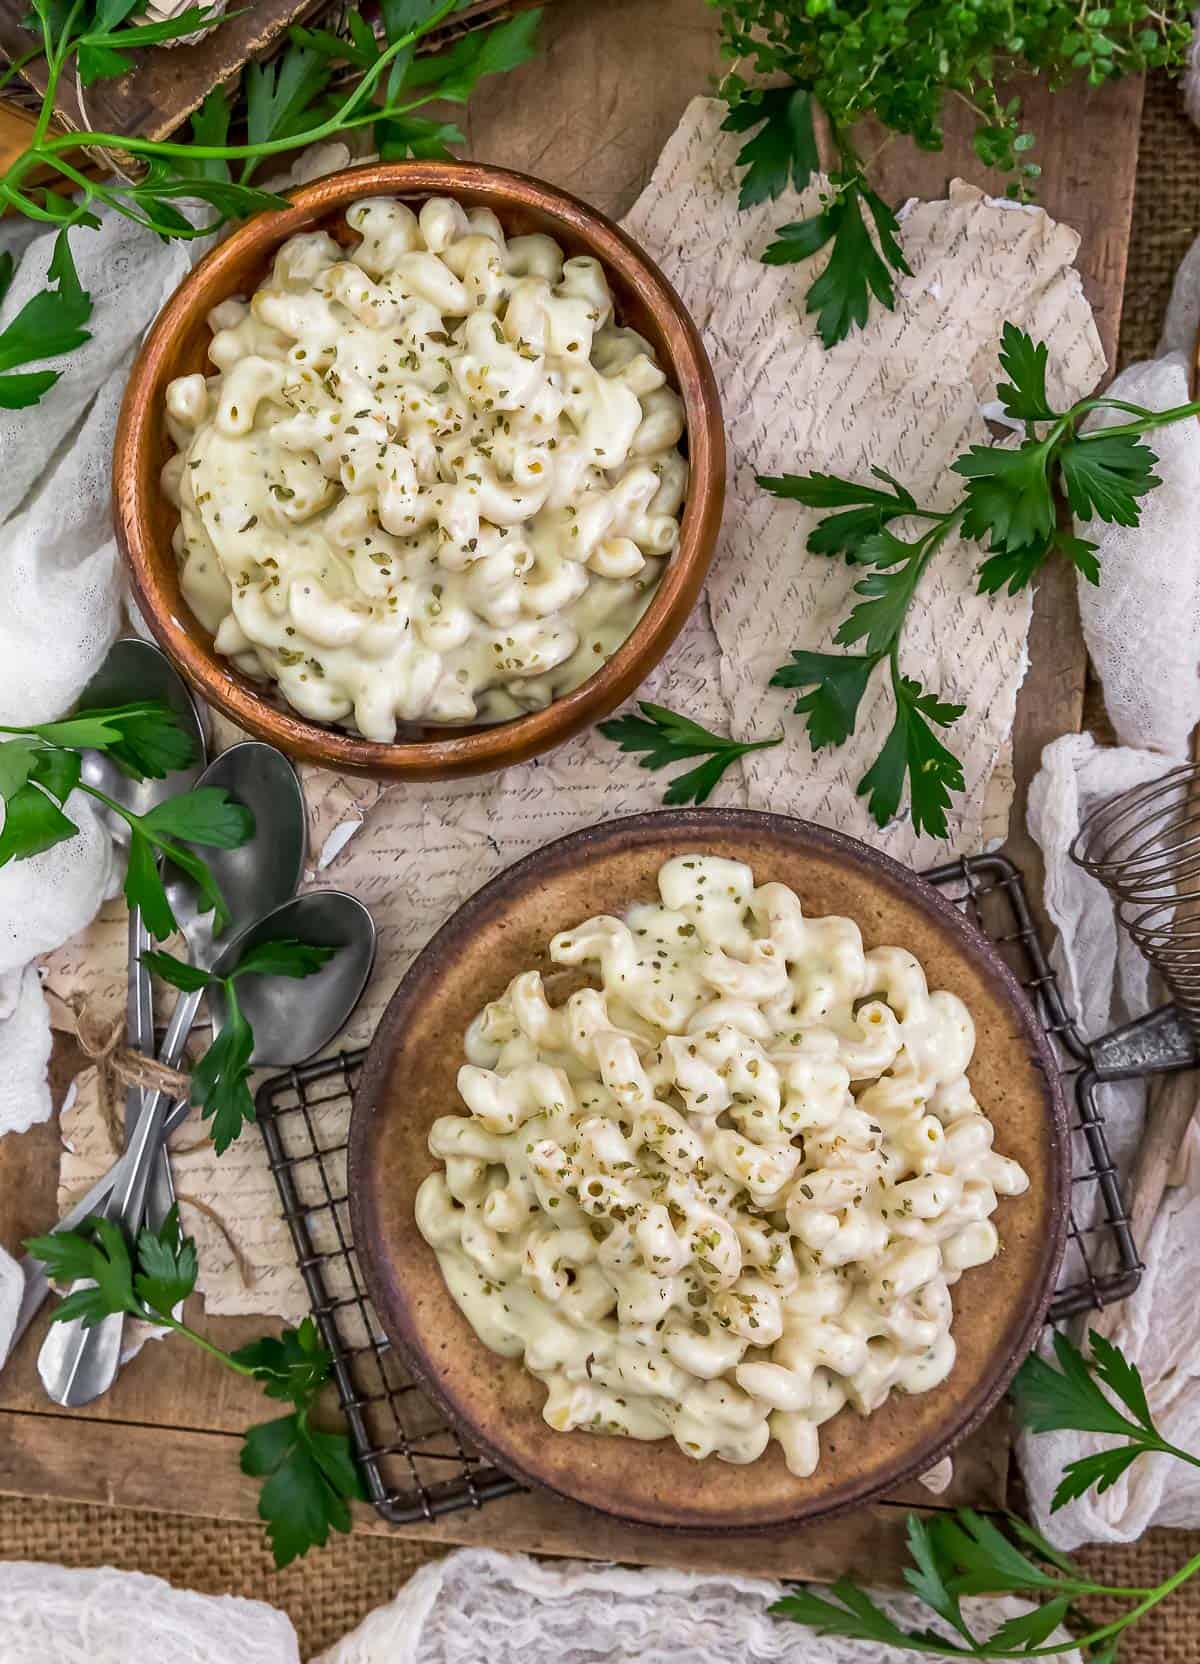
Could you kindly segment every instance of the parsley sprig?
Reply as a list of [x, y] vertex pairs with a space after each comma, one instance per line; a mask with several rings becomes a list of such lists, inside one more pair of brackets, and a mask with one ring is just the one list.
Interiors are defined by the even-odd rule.
[[250, 975], [304, 978], [321, 969], [338, 950], [289, 937], [260, 941], [247, 950], [229, 973], [220, 976], [161, 951], [149, 951], [140, 957], [149, 970], [185, 993], [218, 987], [223, 994], [224, 1018], [212, 1044], [191, 1072], [190, 1101], [201, 1108], [203, 1118], [209, 1121], [212, 1141], [219, 1157], [240, 1134], [246, 1123], [255, 1121], [254, 1102], [248, 1083], [254, 1049], [253, 1029], [240, 1007], [236, 989], [237, 980]]
[[77, 835], [78, 827], [63, 810], [75, 789], [101, 803], [129, 827], [129, 843], [124, 892], [130, 908], [140, 907], [148, 931], [159, 941], [177, 929], [159, 869], [161, 855], [189, 874], [213, 915], [214, 931], [219, 934], [229, 922], [229, 913], [209, 866], [191, 845], [237, 848], [254, 833], [251, 812], [218, 787], [200, 787], [168, 797], [144, 814], [137, 814], [82, 778], [82, 749], [104, 752], [134, 778], [162, 779], [193, 761], [193, 743], [166, 702], [145, 699], [114, 707], [83, 709], [65, 719], [24, 728], [0, 727], [0, 734], [14, 736], [0, 743], [0, 797], [5, 809], [0, 835], [0, 866], [41, 853]]
[[[855, 730], [860, 704], [878, 667], [885, 667], [895, 705], [895, 723], [857, 788], [880, 826], [895, 816], [907, 791], [914, 829], [944, 838], [952, 795], [965, 786], [961, 764], [939, 735], [950, 729], [966, 709], [927, 690], [902, 664], [903, 631], [920, 583], [948, 536], [955, 531], [984, 552], [975, 574], [979, 593], [1016, 592], [1030, 584], [1053, 554], [1065, 555], [1088, 582], [1099, 583], [1096, 544], [1058, 525], [1058, 500], [1064, 499], [1077, 519], [1137, 526], [1143, 497], [1159, 484], [1154, 453], [1140, 439], [1147, 431], [1200, 413], [1198, 402], [1159, 412], [1102, 396], [1083, 399], [1060, 413], [1046, 394], [1047, 347], [1006, 322], [998, 359], [1005, 379], [996, 392], [1003, 411], [1023, 431], [1019, 444], [975, 444], [951, 465], [965, 483], [959, 501], [944, 511], [921, 505], [901, 482], [875, 467], [869, 484], [821, 473], [759, 477], [758, 483], [775, 496], [824, 512], [806, 540], [809, 551], [863, 570], [852, 591], [859, 598], [835, 633], [834, 644], [859, 651], [841, 654], [796, 650], [772, 678], [772, 685], [803, 690], [792, 709], [804, 717], [813, 750], [844, 743]], [[1097, 410], [1121, 412], [1131, 420], [1083, 432], [1084, 419]], [[914, 529], [907, 539], [894, 527]]]
[[143, 1229], [133, 1252], [118, 1224], [101, 1218], [88, 1220], [82, 1228], [29, 1239], [24, 1248], [43, 1262], [52, 1281], [84, 1285], [62, 1298], [51, 1320], [61, 1322], [77, 1319], [89, 1328], [113, 1313], [123, 1313], [174, 1330], [236, 1373], [257, 1380], [269, 1398], [292, 1405], [287, 1415], [250, 1427], [244, 1438], [240, 1459], [243, 1472], [263, 1481], [257, 1510], [264, 1521], [278, 1568], [327, 1541], [330, 1529], [347, 1533], [351, 1525], [350, 1502], [366, 1495], [347, 1435], [313, 1426], [312, 1409], [327, 1380], [332, 1362], [311, 1317], [277, 1337], [265, 1337], [229, 1353], [188, 1326], [174, 1311], [195, 1289], [199, 1262], [194, 1239], [183, 1236], [176, 1207], [172, 1209], [158, 1232]]
[[754, 742], [739, 742], [715, 734], [689, 718], [652, 702], [639, 701], [640, 716], [629, 714], [599, 724], [599, 733], [617, 742], [622, 753], [642, 754], [640, 767], [655, 770], [699, 756], [709, 760], [673, 778], [664, 795], [665, 805], [700, 804], [707, 799], [727, 768], [741, 756], [780, 744], [782, 734]]
[[[206, 237], [231, 219], [287, 205], [287, 198], [251, 182], [258, 169], [272, 158], [363, 129], [374, 129], [374, 144], [384, 158], [450, 155], [449, 146], [465, 142], [457, 125], [418, 113], [430, 103], [464, 102], [482, 78], [512, 69], [532, 56], [539, 12], [525, 12], [486, 31], [469, 33], [445, 52], [419, 59], [415, 45], [457, 8], [460, 0], [383, 0], [381, 39], [351, 10], [345, 41], [326, 30], [292, 29], [285, 49], [272, 62], [249, 65], [245, 74], [246, 141], [229, 143], [232, 107], [224, 88], [214, 88], [190, 121], [190, 135], [163, 141], [104, 131], [53, 131], [50, 123], [62, 77], [77, 73], [83, 86], [128, 73], [134, 52], [191, 31], [214, 15], [199, 4], [166, 23], [138, 22], [147, 0], [33, 0], [27, 25], [36, 44], [17, 62], [45, 59], [47, 86], [29, 144], [0, 176], [0, 207], [61, 229], [49, 273], [56, 285], [33, 298], [0, 336], [0, 370], [67, 353], [85, 339], [92, 301], [79, 285], [65, 233], [74, 227], [98, 228], [97, 207], [109, 208], [166, 239]], [[42, 371], [0, 378], [0, 407], [34, 404], [62, 372]], [[140, 172], [133, 180], [92, 178], [79, 167], [79, 152], [116, 151]], [[188, 217], [177, 204], [181, 200], [206, 203], [212, 215]], [[0, 261], [0, 299], [12, 264]]]
[[[908, 1630], [892, 1619], [867, 1592], [845, 1577], [821, 1595], [805, 1588], [794, 1590], [771, 1609], [778, 1616], [809, 1625], [822, 1633], [842, 1635], [945, 1657], [1020, 1659], [1047, 1657], [1083, 1648], [1095, 1664], [1114, 1659], [1119, 1636], [1200, 1569], [1198, 1554], [1155, 1588], [1112, 1587], [1097, 1582], [1026, 1522], [1010, 1514], [1001, 1524], [970, 1509], [926, 1517], [909, 1515], [907, 1529], [912, 1565], [904, 1571], [905, 1583], [941, 1623]], [[1067, 1429], [1111, 1434], [1127, 1441], [1069, 1464], [1052, 1502], [1053, 1511], [1092, 1488], [1107, 1490], [1142, 1453], [1159, 1452], [1199, 1467], [1200, 1458], [1167, 1442], [1156, 1429], [1138, 1369], [1109, 1341], [1093, 1331], [1088, 1359], [1061, 1333], [1054, 1336], [1055, 1365], [1033, 1355], [1022, 1366], [1013, 1385], [1017, 1415], [1035, 1432]], [[1039, 1604], [1001, 1624], [990, 1636], [977, 1635], [962, 1604], [965, 1596], [1006, 1593], [1032, 1595]], [[1123, 1602], [1127, 1609], [1109, 1622], [1094, 1625], [1079, 1611], [1079, 1603], [1097, 1597]], [[1054, 1635], [1068, 1623], [1084, 1631], [1055, 1641]]]
[[1112, 1486], [1138, 1456], [1156, 1451], [1200, 1467], [1200, 1459], [1163, 1439], [1154, 1423], [1139, 1372], [1108, 1339], [1094, 1331], [1090, 1335], [1091, 1358], [1086, 1360], [1062, 1334], [1054, 1334], [1054, 1348], [1058, 1369], [1037, 1355], [1029, 1357], [1015, 1380], [1014, 1396], [1021, 1421], [1035, 1433], [1068, 1429], [1115, 1435], [1128, 1441], [1069, 1463], [1051, 1504], [1056, 1510], [1095, 1487], [1100, 1494]]
[[[49, 369], [9, 373], [19, 367], [40, 360], [59, 357], [70, 352], [91, 338], [84, 326], [90, 318], [92, 307], [91, 297], [81, 289], [65, 231], [58, 234], [48, 269], [52, 286], [32, 296], [0, 334], [0, 384], [0, 408], [17, 409], [33, 405], [57, 382], [62, 371]], [[14, 272], [13, 256], [7, 251], [0, 255], [0, 303], [8, 291]]]
[[[892, 308], [896, 276], [907, 272], [892, 210], [872, 189], [851, 137], [855, 124], [872, 115], [890, 132], [908, 135], [923, 149], [941, 149], [946, 94], [967, 105], [975, 117], [974, 148], [981, 162], [1011, 175], [1010, 193], [1027, 197], [1041, 170], [1029, 155], [1036, 140], [1023, 124], [1021, 99], [1008, 91], [1012, 80], [1033, 70], [1055, 87], [1075, 80], [1094, 85], [1153, 67], [1180, 68], [1190, 43], [1189, 9], [1183, 0], [1111, 0], [1103, 6], [1078, 5], [1076, 0], [973, 0], [966, 6], [935, 0], [818, 0], [708, 0], [721, 11], [723, 53], [736, 64], [721, 86], [730, 107], [726, 129], [750, 135], [741, 151], [743, 209], [778, 197], [789, 184], [802, 191], [819, 168], [814, 116], [819, 109], [827, 119], [832, 154], [822, 211], [808, 220], [782, 226], [763, 257], [770, 263], [803, 262], [830, 245], [830, 256], [807, 296], [808, 311], [819, 313], [819, 332], [827, 347], [866, 322], [872, 298]], [[755, 74], [788, 81], [764, 88], [748, 79]]]
[[[911, 275], [897, 237], [898, 223], [892, 210], [870, 186], [846, 136], [834, 133], [841, 163], [831, 173], [820, 212], [805, 220], [781, 225], [760, 258], [770, 266], [804, 261], [830, 246], [828, 263], [808, 291], [805, 309], [818, 314], [818, 333], [827, 348], [866, 322], [872, 295], [890, 309], [894, 304], [894, 274]], [[820, 170], [811, 91], [794, 83], [785, 87], [763, 89], [742, 87], [723, 124], [724, 131], [742, 132], [757, 129], [739, 151], [738, 164], [745, 168], [738, 202], [743, 210], [779, 196], [788, 186], [801, 193]]]

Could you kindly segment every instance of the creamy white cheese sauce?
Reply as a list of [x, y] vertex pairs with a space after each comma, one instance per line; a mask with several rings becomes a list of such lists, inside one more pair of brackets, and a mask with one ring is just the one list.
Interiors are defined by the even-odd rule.
[[549, 1388], [543, 1415], [551, 1427], [674, 1440], [691, 1456], [751, 1462], [776, 1438], [793, 1473], [808, 1475], [819, 1463], [819, 1427], [848, 1403], [866, 1416], [895, 1392], [923, 1393], [944, 1380], [955, 1362], [950, 1285], [1000, 1252], [992, 1215], [999, 1196], [1020, 1194], [1029, 1182], [1018, 1164], [992, 1150], [993, 1126], [974, 1100], [967, 1075], [975, 1036], [968, 1009], [950, 992], [929, 992], [921, 964], [901, 947], [867, 950], [849, 918], [805, 918], [795, 892], [727, 859], [698, 854], [670, 860], [659, 872], [661, 904], [633, 907], [624, 919], [597, 917], [552, 939], [555, 963], [589, 968], [598, 982], [552, 1008], [538, 972], [523, 973], [471, 1025], [457, 1085], [470, 1113], [439, 1118], [429, 1146], [443, 1164], [419, 1187], [415, 1217], [460, 1308], [488, 1348], [523, 1362]]
[[167, 387], [167, 423], [178, 451], [163, 468], [163, 487], [181, 514], [175, 541], [184, 595], [223, 653], [251, 677], [274, 681], [287, 702], [308, 718], [351, 725], [370, 740], [391, 741], [400, 722], [461, 724], [504, 720], [544, 706], [584, 682], [629, 636], [676, 544], [687, 481], [683, 408], [644, 338], [614, 324], [611, 294], [598, 261], [570, 258], [548, 236], [507, 237], [493, 214], [432, 198], [417, 216], [400, 200], [373, 197], [351, 206], [346, 219], [360, 240], [348, 251], [323, 232], [290, 238], [250, 301], [225, 301], [210, 314], [212, 374], [181, 377]]

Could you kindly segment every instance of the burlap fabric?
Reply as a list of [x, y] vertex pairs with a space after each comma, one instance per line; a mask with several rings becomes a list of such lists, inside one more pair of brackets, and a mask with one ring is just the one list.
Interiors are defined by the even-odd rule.
[[[211, 1522], [170, 1515], [0, 1498], [0, 1559], [52, 1560], [75, 1566], [110, 1565], [156, 1573], [178, 1585], [212, 1593], [232, 1593], [266, 1600], [288, 1612], [299, 1634], [302, 1656], [310, 1656], [354, 1626], [370, 1608], [389, 1599], [408, 1576], [437, 1552], [398, 1538], [344, 1537], [283, 1572], [276, 1572], [257, 1526]], [[1200, 226], [1200, 138], [1182, 113], [1177, 92], [1162, 78], [1150, 83], [1145, 107], [1120, 349], [1122, 363], [1152, 353], [1174, 270]], [[1121, 1647], [1124, 1664], [1200, 1664], [1200, 1580], [1196, 1580], [1146, 1616]], [[1200, 1533], [1154, 1531], [1136, 1545], [1093, 1552], [1084, 1557], [1098, 1580], [1114, 1586], [1151, 1587], [1200, 1549]]]

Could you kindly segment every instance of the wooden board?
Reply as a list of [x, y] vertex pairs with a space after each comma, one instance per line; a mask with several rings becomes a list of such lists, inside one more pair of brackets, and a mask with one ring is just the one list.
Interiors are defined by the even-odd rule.
[[[70, 129], [136, 134], [155, 139], [164, 138], [197, 108], [211, 87], [236, 77], [247, 60], [268, 52], [288, 25], [305, 20], [321, 0], [258, 0], [248, 7], [230, 6], [231, 17], [198, 42], [138, 54], [136, 69], [117, 79], [100, 81], [85, 90], [65, 76], [55, 101], [64, 126]], [[0, 0], [0, 51], [10, 62], [26, 54], [34, 40], [23, 24], [30, 9], [21, 0]], [[46, 86], [46, 64], [39, 60], [29, 65], [24, 78], [40, 93]]]
[[[562, 0], [546, 14], [543, 58], [512, 76], [484, 85], [468, 112], [471, 154], [539, 174], [618, 215], [629, 208], [691, 97], [707, 92], [718, 64], [713, 16], [698, 0]], [[265, 1414], [258, 1389], [216, 1367], [208, 1368], [181, 1342], [148, 1345], [105, 1399], [85, 1413], [62, 1413], [42, 1396], [34, 1367], [46, 1320], [44, 1314], [0, 1377], [0, 1491], [235, 1518], [254, 1518], [255, 1492], [236, 1466], [237, 1431]], [[904, 1508], [930, 1501], [919, 1487], [895, 1499], [799, 1534], [721, 1543], [622, 1527], [547, 1496], [523, 1494], [407, 1532], [430, 1542], [490, 1543], [520, 1550], [818, 1578], [849, 1570], [878, 1579], [894, 1575], [902, 1561]], [[1110, 361], [1114, 359], [1133, 193], [1142, 87], [1131, 82], [1090, 93], [1029, 93], [1028, 123], [1038, 135], [1046, 208], [1081, 232], [1079, 264]], [[1046, 741], [1079, 726], [1086, 666], [1070, 575], [1059, 569], [1043, 582], [1035, 608], [1030, 671], [1020, 696], [1014, 745], [1018, 792], [1011, 848], [1032, 875], [1034, 869], [1023, 827], [1024, 792]], [[0, 1238], [10, 1249], [54, 1215], [58, 1133], [46, 1126], [0, 1141]], [[930, 155], [894, 141], [877, 162], [886, 195], [937, 197], [956, 173], [985, 186], [995, 183], [973, 158], [964, 117], [953, 112], [946, 153]], [[999, 1505], [1004, 1499], [1008, 1433], [1002, 1420], [991, 1422], [957, 1457], [955, 1485], [939, 1502]], [[238, 1345], [264, 1327], [257, 1318], [203, 1322], [221, 1345]], [[361, 1530], [387, 1530], [364, 1508]]]
[[[55, 101], [59, 129], [104, 131], [160, 139], [172, 133], [194, 112], [214, 85], [232, 82], [249, 60], [268, 56], [279, 47], [281, 35], [293, 24], [324, 23], [329, 9], [327, 0], [257, 0], [250, 6], [229, 5], [227, 20], [194, 43], [143, 50], [134, 54], [134, 67], [129, 74], [82, 89], [70, 76], [63, 78]], [[439, 49], [462, 33], [528, 8], [539, 0], [475, 0], [430, 34], [421, 50]], [[30, 10], [24, 0], [0, 0], [0, 55], [12, 61], [28, 52], [35, 38], [24, 25]], [[25, 147], [31, 121], [22, 121], [25, 111], [0, 103], [0, 169]], [[39, 59], [28, 66], [21, 79], [39, 94], [45, 90], [46, 63]], [[365, 8], [378, 28], [379, 7]]]

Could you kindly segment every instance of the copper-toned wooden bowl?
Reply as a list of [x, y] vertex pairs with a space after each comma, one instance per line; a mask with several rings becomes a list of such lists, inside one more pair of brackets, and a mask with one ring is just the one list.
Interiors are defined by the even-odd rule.
[[[621, 229], [577, 198], [531, 177], [477, 164], [417, 161], [361, 167], [318, 180], [291, 193], [291, 208], [256, 216], [199, 263], [163, 309], [136, 359], [124, 399], [114, 451], [114, 513], [117, 536], [140, 608], [159, 644], [197, 691], [248, 732], [297, 757], [338, 770], [406, 780], [446, 778], [501, 769], [556, 746], [611, 712], [632, 693], [667, 651], [700, 593], [719, 531], [724, 493], [725, 449], [718, 391], [700, 335], [662, 272]], [[381, 193], [417, 202], [436, 194], [493, 210], [508, 234], [548, 233], [571, 255], [590, 254], [602, 262], [613, 293], [617, 320], [645, 335], [685, 405], [690, 478], [678, 543], [648, 608], [624, 644], [582, 685], [544, 710], [501, 724], [468, 728], [414, 725], [387, 745], [306, 720], [215, 653], [211, 637], [182, 598], [171, 537], [178, 517], [160, 489], [159, 473], [172, 448], [163, 423], [165, 387], [177, 376], [208, 367], [206, 314], [231, 295], [248, 296], [263, 279], [280, 244], [293, 235], [322, 227], [349, 245], [356, 240], [341, 216], [352, 201]]]
[[[934, 889], [890, 859], [852, 839], [785, 817], [734, 810], [658, 812], [612, 822], [563, 838], [514, 865], [465, 903], [416, 959], [381, 1020], [357, 1090], [350, 1133], [349, 1192], [354, 1237], [373, 1304], [389, 1337], [468, 1439], [508, 1473], [632, 1522], [697, 1531], [766, 1529], [827, 1516], [865, 1502], [928, 1470], [991, 1411], [1038, 1334], [1053, 1289], [1065, 1239], [1069, 1177], [1068, 1125], [1053, 1057], [1024, 993], [989, 941]], [[777, 1443], [748, 1467], [688, 1458], [670, 1439], [652, 1443], [551, 1430], [541, 1418], [546, 1389], [517, 1362], [494, 1355], [479, 1341], [445, 1288], [435, 1256], [414, 1225], [414, 1194], [436, 1163], [426, 1148], [429, 1126], [438, 1115], [465, 1112], [455, 1088], [465, 1029], [477, 1011], [523, 969], [555, 970], [546, 949], [556, 931], [657, 896], [656, 875], [665, 859], [697, 850], [748, 861], [758, 881], [780, 880], [796, 890], [807, 914], [845, 914], [860, 924], [867, 947], [890, 943], [910, 949], [924, 965], [931, 986], [958, 993], [974, 1015], [978, 1044], [969, 1075], [977, 1100], [995, 1124], [997, 1148], [1022, 1163], [1032, 1182], [1024, 1196], [1002, 1200], [995, 1217], [1004, 1250], [992, 1264], [968, 1271], [952, 1291], [957, 1362], [947, 1381], [926, 1395], [892, 1397], [867, 1420], [846, 1409], [820, 1430], [821, 1462], [809, 1479], [789, 1474]]]

